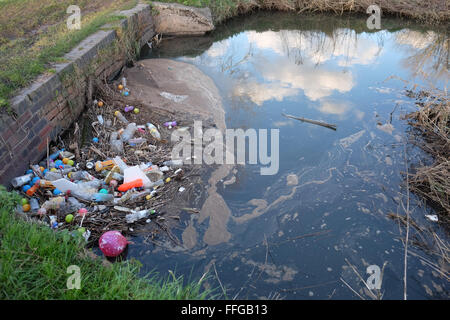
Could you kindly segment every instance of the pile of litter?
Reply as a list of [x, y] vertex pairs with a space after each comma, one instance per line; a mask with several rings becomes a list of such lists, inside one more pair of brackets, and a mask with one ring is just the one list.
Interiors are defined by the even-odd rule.
[[89, 123], [86, 127], [92, 127], [91, 137], [75, 122], [70, 138], [65, 142], [60, 138], [57, 146], [47, 152], [47, 157], [38, 164], [31, 165], [29, 170], [22, 176], [14, 178], [11, 182], [14, 187], [23, 194], [22, 204], [17, 207], [18, 212], [41, 221], [54, 229], [68, 229], [74, 234], [79, 233], [91, 244], [97, 242], [104, 233], [113, 230], [129, 235], [137, 224], [148, 224], [154, 221], [164, 232], [169, 232], [167, 228], [161, 227], [160, 219], [164, 220], [158, 209], [174, 199], [175, 194], [187, 193], [192, 184], [188, 182], [189, 173], [195, 175], [195, 169], [183, 165], [183, 159], [171, 160], [171, 146], [162, 137], [161, 130], [167, 132], [179, 125], [175, 120], [167, 117], [163, 128], [150, 122], [138, 123], [147, 116], [151, 116], [147, 109], [142, 114], [138, 104], [131, 105], [130, 93], [126, 86], [126, 80], [122, 77], [122, 83], [112, 88], [106, 85], [97, 90], [97, 97], [82, 115]]

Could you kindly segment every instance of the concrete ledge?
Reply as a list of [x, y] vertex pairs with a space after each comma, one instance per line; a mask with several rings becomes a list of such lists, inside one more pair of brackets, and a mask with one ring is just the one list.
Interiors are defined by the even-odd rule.
[[[85, 39], [63, 57], [67, 62], [54, 65], [55, 73], [41, 75], [29, 86], [18, 93], [11, 101], [11, 107], [15, 117], [4, 114], [0, 115], [0, 184], [8, 185], [13, 177], [23, 174], [28, 168], [30, 163], [36, 163], [45, 155], [46, 151], [47, 138], [53, 140], [73, 123], [77, 119], [84, 108], [90, 81], [89, 77], [81, 74], [81, 79], [77, 78], [77, 83], [72, 83], [76, 77], [69, 76], [77, 69], [82, 70], [95, 62], [99, 63], [97, 76], [104, 76], [108, 77], [123, 66], [126, 62], [126, 55], [104, 61], [98, 61], [100, 51], [109, 48], [118, 37], [115, 30], [100, 30]], [[155, 34], [151, 6], [147, 4], [138, 4], [135, 8], [117, 13], [126, 17], [118, 25], [123, 29], [133, 26], [132, 40], [137, 41], [141, 46], [151, 40]], [[70, 81], [63, 81], [68, 77]]]

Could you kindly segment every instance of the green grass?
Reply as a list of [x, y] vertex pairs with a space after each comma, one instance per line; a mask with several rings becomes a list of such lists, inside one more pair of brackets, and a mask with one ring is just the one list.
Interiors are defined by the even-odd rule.
[[[19, 89], [26, 87], [39, 75], [52, 70], [51, 64], [60, 61], [61, 57], [87, 37], [100, 29], [104, 25], [124, 18], [113, 13], [116, 11], [130, 9], [137, 4], [139, 0], [118, 0], [104, 5], [98, 0], [94, 1], [98, 7], [94, 6], [87, 1], [28, 0], [24, 1], [9, 0], [0, 2], [0, 19], [7, 22], [0, 25], [0, 107], [8, 107], [9, 101]], [[69, 16], [65, 11], [72, 2], [82, 7], [81, 30], [68, 31], [65, 19]], [[43, 26], [47, 27], [41, 30]]]
[[[0, 185], [0, 299], [4, 300], [29, 299], [145, 299], [203, 299], [215, 297], [210, 290], [202, 290], [201, 287], [206, 278], [183, 285], [183, 278], [175, 276], [171, 271], [165, 279], [155, 273], [143, 277], [139, 277], [140, 263], [134, 260], [114, 263], [107, 266], [103, 266], [101, 258], [93, 258], [91, 254], [85, 254], [84, 241], [80, 236], [74, 237], [66, 231], [54, 231], [47, 226], [24, 220], [13, 213], [16, 203], [21, 199], [17, 193], [9, 193]], [[67, 279], [73, 274], [67, 273], [67, 267], [73, 265], [79, 266], [81, 275], [80, 289], [67, 289]]]

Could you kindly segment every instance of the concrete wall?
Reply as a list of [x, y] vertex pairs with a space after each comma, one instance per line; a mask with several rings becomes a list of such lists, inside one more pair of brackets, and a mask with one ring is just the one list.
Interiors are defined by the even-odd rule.
[[38, 163], [46, 154], [47, 139], [54, 140], [77, 119], [91, 98], [93, 78], [108, 78], [115, 74], [125, 65], [127, 58], [126, 48], [118, 48], [119, 40], [126, 31], [130, 41], [138, 41], [140, 48], [154, 37], [154, 24], [150, 5], [140, 4], [134, 8], [120, 13], [127, 18], [121, 21], [119, 35], [112, 27], [108, 30], [99, 31], [84, 40], [64, 57], [67, 62], [55, 65], [55, 73], [40, 76], [33, 84], [20, 92], [10, 103], [15, 117], [3, 114], [0, 117], [0, 184], [9, 185], [12, 178], [23, 174], [29, 167], [30, 163]]

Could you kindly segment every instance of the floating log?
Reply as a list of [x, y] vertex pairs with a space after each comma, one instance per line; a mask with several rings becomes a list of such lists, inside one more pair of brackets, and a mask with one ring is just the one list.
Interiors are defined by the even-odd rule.
[[336, 131], [337, 129], [336, 125], [314, 120], [307, 119], [305, 118], [289, 115], [282, 113], [283, 116], [289, 118], [317, 125], [325, 127]]

